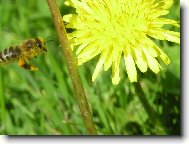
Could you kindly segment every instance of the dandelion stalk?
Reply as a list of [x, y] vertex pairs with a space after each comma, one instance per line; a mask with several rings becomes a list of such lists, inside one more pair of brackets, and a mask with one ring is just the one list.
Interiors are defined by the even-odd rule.
[[94, 135], [96, 134], [96, 130], [94, 124], [90, 111], [86, 96], [84, 90], [77, 68], [77, 64], [72, 52], [71, 47], [69, 43], [67, 35], [63, 22], [62, 17], [59, 10], [56, 0], [47, 0], [48, 5], [53, 19], [54, 23], [58, 36], [63, 52], [66, 62], [71, 78], [74, 88], [76, 94], [76, 98], [80, 109], [81, 115], [82, 115], [85, 126], [88, 132], [88, 134], [92, 134]]

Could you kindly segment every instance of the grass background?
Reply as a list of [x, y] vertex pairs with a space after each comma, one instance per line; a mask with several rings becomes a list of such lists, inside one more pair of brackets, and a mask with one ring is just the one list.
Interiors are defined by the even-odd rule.
[[[36, 72], [26, 71], [18, 67], [16, 62], [6, 65], [0, 65], [0, 134], [19, 135], [43, 135], [47, 134], [60, 135], [64, 135], [87, 134], [81, 117], [78, 106], [75, 100], [75, 96], [62, 53], [57, 39], [55, 30], [47, 4], [45, 0], [33, 0], [29, 1], [23, 0], [0, 0], [0, 50], [21, 42], [26, 39], [41, 36], [45, 38], [52, 37], [55, 41], [47, 44], [48, 53], [40, 55], [31, 62], [40, 69]], [[92, 74], [96, 66], [97, 59], [95, 59], [78, 68], [79, 70], [85, 90], [93, 115], [98, 134], [115, 135], [119, 134], [130, 135], [156, 135], [160, 134], [155, 128], [154, 124], [150, 120], [144, 108], [135, 91], [135, 86], [129, 82], [123, 62], [122, 65], [121, 81], [117, 86], [113, 86], [111, 82], [111, 71], [101, 73], [96, 82], [91, 81]], [[171, 60], [170, 66], [164, 68], [158, 75], [153, 74], [150, 70], [144, 74], [138, 72], [141, 82], [143, 86], [141, 90], [154, 110], [165, 130], [167, 135], [178, 135], [181, 133], [180, 116], [180, 45], [164, 41], [156, 41], [159, 46], [165, 51]], [[176, 20], [180, 20], [180, 2], [176, 0], [167, 17]], [[64, 0], [58, 0], [62, 15], [68, 13], [73, 10], [63, 5]], [[177, 31], [180, 30], [169, 26], [166, 28]]]

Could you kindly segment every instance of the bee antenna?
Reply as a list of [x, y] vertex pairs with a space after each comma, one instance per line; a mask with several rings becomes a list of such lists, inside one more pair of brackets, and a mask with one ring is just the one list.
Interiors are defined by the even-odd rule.
[[47, 40], [47, 42], [46, 40], [44, 44], [51, 41], [55, 41], [53, 40]]

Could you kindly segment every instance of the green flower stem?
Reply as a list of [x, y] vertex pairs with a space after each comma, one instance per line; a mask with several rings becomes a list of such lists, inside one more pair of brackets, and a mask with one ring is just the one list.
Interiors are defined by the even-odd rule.
[[5, 105], [4, 90], [4, 82], [3, 75], [3, 71], [1, 68], [0, 71], [0, 128], [2, 128], [1, 126], [4, 126], [3, 129], [5, 129], [6, 123], [6, 114]]
[[82, 115], [85, 126], [88, 132], [88, 134], [93, 134], [93, 135], [97, 134], [94, 123], [92, 117], [84, 90], [77, 68], [77, 63], [72, 52], [71, 47], [69, 43], [65, 27], [63, 22], [62, 17], [59, 10], [56, 0], [47, 0], [48, 5], [53, 19], [54, 23], [58, 36], [63, 52], [66, 62], [69, 72], [74, 88], [76, 94], [76, 98], [80, 109], [81, 115]]
[[142, 88], [141, 83], [137, 82], [136, 84], [135, 82], [135, 86], [136, 92], [144, 108], [147, 113], [149, 118], [152, 123], [153, 125], [154, 123], [155, 131], [158, 135], [166, 135], [166, 132], [164, 128], [160, 122], [154, 110], [150, 105], [146, 97], [145, 98], [145, 94], [143, 92]]

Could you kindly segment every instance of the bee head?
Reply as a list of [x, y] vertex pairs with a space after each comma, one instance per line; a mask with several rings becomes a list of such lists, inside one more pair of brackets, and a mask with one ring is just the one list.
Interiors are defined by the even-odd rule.
[[37, 48], [39, 52], [47, 52], [46, 45], [45, 47], [45, 42], [43, 38], [40, 37], [35, 39], [36, 48]]

